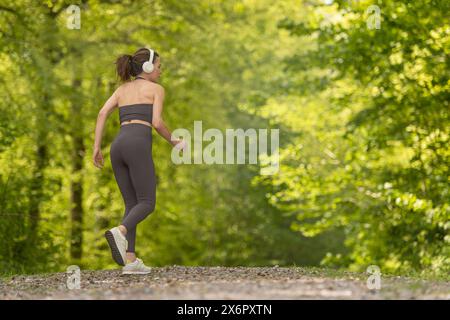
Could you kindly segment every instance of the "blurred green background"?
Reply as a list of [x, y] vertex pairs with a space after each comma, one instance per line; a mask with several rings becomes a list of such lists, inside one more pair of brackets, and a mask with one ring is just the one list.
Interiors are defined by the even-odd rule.
[[[171, 146], [155, 133], [153, 153], [158, 178], [156, 211], [138, 226], [137, 253], [148, 265], [317, 266], [363, 271], [370, 265], [379, 265], [383, 273], [449, 275], [450, 159], [449, 100], [450, 2], [434, 0], [397, 1], [241, 0], [70, 1], [0, 0], [0, 274], [64, 271], [71, 263], [88, 269], [115, 268], [102, 233], [119, 223], [125, 209], [109, 161], [109, 147], [119, 129], [117, 110], [109, 117], [103, 138], [104, 169], [98, 170], [91, 161], [95, 124], [98, 111], [117, 86], [114, 61], [117, 56], [148, 44], [160, 53], [163, 71], [161, 83], [166, 89], [164, 117], [169, 128], [192, 128], [195, 120], [203, 120], [203, 128], [280, 128], [280, 173], [263, 177], [258, 165], [174, 165], [170, 160]], [[67, 9], [72, 4], [80, 6], [81, 29], [67, 28], [72, 19]], [[380, 28], [373, 26], [380, 8]]]

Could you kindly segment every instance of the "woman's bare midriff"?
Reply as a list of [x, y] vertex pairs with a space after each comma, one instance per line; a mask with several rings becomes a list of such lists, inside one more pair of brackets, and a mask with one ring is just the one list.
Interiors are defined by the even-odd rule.
[[133, 120], [127, 120], [121, 123], [121, 126], [124, 125], [132, 123], [140, 123], [146, 125], [150, 127], [152, 127], [150, 123], [146, 121], [135, 119]]

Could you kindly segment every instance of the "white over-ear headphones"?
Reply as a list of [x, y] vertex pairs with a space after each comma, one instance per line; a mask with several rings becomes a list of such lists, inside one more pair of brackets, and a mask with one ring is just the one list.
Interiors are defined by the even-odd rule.
[[147, 73], [151, 73], [154, 69], [153, 60], [154, 55], [154, 51], [152, 49], [146, 48], [148, 49], [150, 53], [150, 57], [149, 60], [144, 62], [142, 66], [142, 70]]

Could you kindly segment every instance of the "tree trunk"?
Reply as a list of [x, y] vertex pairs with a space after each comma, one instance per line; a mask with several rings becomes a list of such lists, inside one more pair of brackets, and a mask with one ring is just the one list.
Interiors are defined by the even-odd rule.
[[30, 188], [28, 212], [29, 224], [29, 234], [32, 241], [36, 239], [41, 215], [40, 210], [40, 204], [43, 200], [44, 192], [43, 188], [44, 182], [44, 171], [48, 163], [47, 130], [43, 123], [45, 117], [50, 107], [50, 100], [48, 94], [44, 94], [40, 105], [40, 109], [37, 115], [38, 118], [36, 126], [37, 131], [36, 142], [37, 147], [35, 164], [32, 178], [30, 182]]
[[[72, 161], [72, 165], [71, 200], [72, 204], [71, 209], [71, 239], [70, 254], [72, 259], [81, 261], [83, 248], [83, 218], [84, 214], [82, 205], [83, 201], [83, 159], [85, 152], [85, 147], [83, 139], [83, 124], [81, 112], [81, 100], [79, 94], [76, 98], [74, 94], [72, 101], [71, 115], [72, 119], [71, 128], [73, 140]], [[81, 87], [81, 81], [77, 72], [72, 87], [74, 89], [74, 93], [77, 94]]]

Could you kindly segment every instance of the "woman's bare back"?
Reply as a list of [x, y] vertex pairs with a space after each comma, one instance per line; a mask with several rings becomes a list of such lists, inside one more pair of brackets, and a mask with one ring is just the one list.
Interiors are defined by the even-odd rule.
[[118, 89], [118, 107], [129, 105], [136, 104], [153, 104], [155, 95], [155, 90], [158, 85], [150, 81], [145, 80], [141, 79], [136, 79], [136, 80], [124, 83]]

